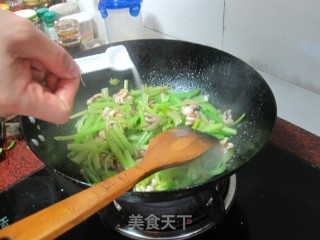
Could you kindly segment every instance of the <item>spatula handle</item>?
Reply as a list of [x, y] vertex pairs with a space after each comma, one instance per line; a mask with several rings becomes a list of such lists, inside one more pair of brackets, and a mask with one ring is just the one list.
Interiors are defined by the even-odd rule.
[[145, 171], [140, 168], [139, 164], [112, 177], [92, 187], [86, 189], [72, 196], [19, 221], [7, 227], [0, 231], [0, 240], [5, 239], [15, 240], [38, 239], [54, 239], [68, 230], [72, 228], [95, 213], [121, 195], [132, 188], [135, 184], [145, 176]]

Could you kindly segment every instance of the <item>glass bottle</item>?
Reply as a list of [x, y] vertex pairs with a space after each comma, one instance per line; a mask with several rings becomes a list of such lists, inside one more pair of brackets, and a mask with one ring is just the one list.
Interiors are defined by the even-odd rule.
[[44, 14], [49, 11], [48, 8], [41, 8], [37, 10], [36, 11], [36, 12], [40, 20], [40, 25], [39, 23], [40, 29], [40, 30], [44, 32], [45, 34], [46, 32], [46, 24], [44, 18]]
[[63, 19], [65, 20], [60, 20], [55, 24], [55, 28], [58, 38], [58, 43], [68, 51], [71, 55], [75, 55], [83, 50], [82, 41], [80, 31], [80, 25], [78, 21], [74, 19]]
[[57, 42], [57, 34], [54, 27], [55, 22], [57, 18], [57, 13], [53, 11], [49, 11], [45, 13], [43, 15], [46, 26], [46, 32], [48, 36], [52, 41]]
[[10, 10], [14, 12], [15, 11], [21, 10], [24, 9], [22, 2], [22, 0], [8, 0], [7, 2], [6, 0], [6, 5], [7, 3], [10, 7]]
[[49, 2], [46, 0], [23, 0], [23, 5], [25, 8], [37, 10], [37, 9], [45, 7], [49, 7]]

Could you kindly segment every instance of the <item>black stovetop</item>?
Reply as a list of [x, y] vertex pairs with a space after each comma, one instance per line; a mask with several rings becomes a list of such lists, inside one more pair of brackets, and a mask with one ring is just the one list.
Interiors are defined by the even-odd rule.
[[[232, 205], [223, 223], [192, 239], [237, 239], [254, 240], [299, 239], [318, 240], [320, 236], [320, 171], [301, 160], [278, 148], [271, 144], [267, 144], [254, 158], [237, 173], [237, 192]], [[63, 198], [80, 190], [60, 176], [48, 169], [44, 168], [10, 188], [0, 193], [0, 228], [6, 225], [7, 220], [10, 224]], [[62, 236], [58, 239], [79, 240], [125, 239], [104, 225], [97, 214]]]

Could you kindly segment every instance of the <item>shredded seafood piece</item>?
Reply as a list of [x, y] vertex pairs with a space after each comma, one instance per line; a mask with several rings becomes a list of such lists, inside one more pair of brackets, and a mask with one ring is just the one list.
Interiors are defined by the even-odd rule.
[[197, 111], [196, 111], [192, 113], [187, 115], [186, 118], [186, 123], [184, 123], [188, 126], [192, 126], [194, 122], [199, 116], [199, 112]]
[[150, 125], [160, 120], [159, 116], [157, 115], [150, 114], [148, 113], [144, 113], [144, 117], [147, 123]]
[[99, 94], [96, 94], [89, 99], [87, 101], [87, 105], [88, 105], [94, 102], [96, 99], [101, 98], [103, 97], [102, 93], [97, 93]]
[[136, 161], [138, 162], [145, 156], [147, 148], [147, 146], [140, 148], [139, 150], [135, 151], [134, 157], [139, 160]]
[[194, 109], [190, 106], [186, 106], [182, 108], [182, 113], [184, 116], [188, 116], [188, 115], [193, 113], [194, 111]]
[[221, 141], [220, 142], [223, 146], [224, 152], [227, 152], [228, 150], [233, 148], [234, 146], [235, 145], [231, 142], [228, 142], [229, 139], [227, 138], [225, 138]]
[[155, 188], [157, 185], [158, 184], [156, 179], [154, 178], [152, 178], [148, 184], [148, 185], [145, 186], [140, 188], [139, 191], [146, 192], [150, 192], [155, 190]]
[[104, 140], [105, 139], [106, 139], [105, 131], [103, 130], [102, 130], [98, 132], [98, 136], [99, 138]]
[[108, 107], [105, 107], [103, 111], [102, 112], [102, 118], [105, 120], [107, 120], [108, 115], [112, 109]]
[[228, 110], [223, 113], [223, 120], [225, 124], [232, 124], [234, 122], [232, 116], [231, 109]]
[[196, 104], [193, 104], [185, 106], [182, 108], [182, 114], [185, 116], [187, 116], [197, 111], [199, 111], [199, 106]]
[[111, 108], [106, 107], [103, 111], [102, 113], [102, 117], [107, 123], [106, 127], [112, 127], [118, 121], [115, 121], [115, 118], [121, 118], [125, 119], [125, 115], [121, 113], [117, 110], [109, 109]]
[[185, 117], [186, 115], [186, 121], [185, 125], [190, 126], [192, 126], [194, 122], [199, 116], [199, 106], [196, 104], [191, 104], [193, 105], [188, 105], [183, 107], [181, 111], [181, 112]]
[[114, 94], [113, 97], [115, 102], [121, 104], [125, 104], [125, 100], [128, 99], [131, 104], [132, 102], [132, 96], [129, 95], [129, 90], [127, 89], [121, 89], [118, 93]]
[[108, 116], [114, 117], [122, 115], [120, 116], [123, 116], [123, 114], [122, 114], [117, 110], [111, 110], [108, 114]]
[[121, 165], [118, 160], [114, 157], [109, 161], [109, 169], [112, 170], [123, 170], [122, 166]]

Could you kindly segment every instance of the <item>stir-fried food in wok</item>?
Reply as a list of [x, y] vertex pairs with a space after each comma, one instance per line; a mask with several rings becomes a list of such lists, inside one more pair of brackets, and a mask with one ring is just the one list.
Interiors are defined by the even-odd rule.
[[87, 106], [84, 110], [73, 115], [72, 118], [78, 118], [75, 127], [76, 133], [68, 136], [57, 136], [55, 140], [72, 140], [68, 145], [68, 158], [81, 166], [82, 173], [87, 182], [94, 184], [99, 182], [135, 165], [144, 155], [150, 140], [159, 133], [177, 126], [188, 126], [196, 130], [212, 135], [221, 141], [223, 152], [214, 153], [207, 157], [202, 157], [186, 165], [160, 171], [143, 180], [134, 187], [134, 191], [158, 191], [174, 189], [199, 184], [225, 171], [227, 164], [233, 153], [232, 136], [237, 134], [236, 125], [244, 118], [244, 114], [234, 121], [230, 108], [223, 112], [216, 108], [209, 102], [208, 95], [201, 95], [201, 90], [197, 88], [189, 92], [175, 93], [167, 86], [144, 86], [140, 89], [128, 89], [128, 80], [124, 80], [124, 88], [111, 96], [107, 87], [87, 100]]

